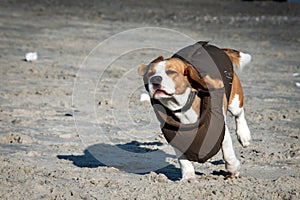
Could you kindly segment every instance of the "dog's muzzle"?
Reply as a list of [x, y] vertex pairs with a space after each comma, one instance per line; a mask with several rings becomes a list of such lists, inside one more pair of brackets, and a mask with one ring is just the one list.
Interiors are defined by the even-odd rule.
[[162, 77], [160, 76], [154, 76], [150, 78], [150, 83], [157, 85], [161, 84], [162, 80]]

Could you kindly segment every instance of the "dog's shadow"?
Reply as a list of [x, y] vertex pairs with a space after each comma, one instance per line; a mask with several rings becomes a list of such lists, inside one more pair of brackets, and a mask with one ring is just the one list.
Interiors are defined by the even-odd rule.
[[[154, 147], [157, 146], [161, 146], [164, 144], [160, 142], [143, 142], [134, 141], [124, 144], [119, 144], [115, 145], [105, 144], [101, 143], [94, 145], [88, 147], [84, 150], [83, 155], [57, 155], [57, 159], [62, 159], [72, 161], [75, 166], [82, 168], [95, 168], [99, 167], [112, 166], [116, 167], [121, 170], [132, 173], [141, 174], [146, 174], [152, 171], [163, 174], [169, 179], [175, 181], [180, 179], [181, 175], [181, 170], [177, 167], [165, 161], [166, 157], [174, 157], [174, 156]], [[131, 168], [122, 166], [122, 161], [129, 162], [133, 160], [132, 164], [136, 166], [130, 166]], [[143, 155], [148, 153], [153, 153], [154, 157], [150, 162], [146, 156], [143, 160]], [[148, 171], [152, 168], [147, 166], [147, 162], [149, 163], [151, 162], [154, 168], [156, 163], [158, 166], [162, 166], [157, 169]], [[136, 170], [139, 172], [132, 171], [132, 167], [141, 168], [141, 170]], [[140, 157], [137, 163], [133, 157]], [[103, 152], [105, 155], [103, 160], [100, 155], [104, 156]], [[110, 163], [118, 163], [116, 165]], [[143, 167], [146, 169], [143, 171]], [[120, 162], [117, 160], [122, 160]]]
[[[165, 161], [166, 157], [171, 157], [175, 158], [175, 156], [153, 147], [157, 146], [161, 146], [164, 144], [160, 142], [143, 142], [133, 141], [128, 143], [122, 144], [113, 145], [101, 143], [93, 145], [88, 147], [84, 150], [83, 155], [57, 155], [57, 159], [62, 159], [72, 161], [75, 166], [82, 168], [90, 168], [105, 167], [112, 166], [111, 163], [119, 163], [114, 166], [119, 169], [130, 173], [134, 173], [143, 175], [148, 173], [152, 171], [163, 174], [170, 180], [175, 181], [180, 180], [181, 176], [181, 170], [176, 166]], [[134, 167], [143, 169], [137, 172], [131, 168], [125, 167], [122, 166], [122, 161], [130, 162], [133, 158], [132, 156], [136, 156], [140, 155], [138, 162], [133, 162], [135, 166], [130, 167]], [[143, 157], [143, 155], [148, 153], [154, 153], [154, 158], [150, 161], [146, 158]], [[225, 176], [228, 174], [221, 170], [220, 172], [215, 171], [211, 174], [221, 176]], [[223, 160], [210, 162], [214, 165], [218, 165], [223, 164]], [[154, 170], [148, 170], [152, 168], [146, 164], [153, 164], [158, 166], [158, 168]], [[196, 172], [197, 175], [202, 175], [204, 173]], [[98, 156], [106, 154], [104, 157]], [[117, 160], [123, 160], [119, 162]]]

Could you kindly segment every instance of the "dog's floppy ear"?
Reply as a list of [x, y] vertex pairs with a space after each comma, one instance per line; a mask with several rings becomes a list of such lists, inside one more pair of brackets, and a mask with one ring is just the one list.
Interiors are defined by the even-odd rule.
[[185, 75], [188, 77], [190, 84], [191, 82], [192, 87], [198, 90], [208, 91], [208, 89], [219, 89], [224, 87], [224, 84], [222, 80], [218, 79], [212, 78], [208, 75], [207, 75], [202, 78], [197, 71], [192, 65], [189, 64], [188, 63], [185, 71]]
[[207, 85], [203, 79], [204, 78], [201, 78], [199, 74], [193, 66], [189, 64], [186, 64], [185, 75], [188, 79], [192, 87], [197, 90], [201, 90], [208, 91]]
[[137, 68], [138, 73], [140, 76], [144, 76], [146, 73], [148, 69], [148, 66], [144, 64], [140, 64], [138, 67], [138, 70]]
[[[149, 66], [150, 65], [141, 64], [138, 66], [138, 70], [137, 70], [139, 75], [142, 76], [143, 76], [147, 73]], [[161, 56], [158, 57], [152, 61], [151, 62], [150, 64], [156, 63], [164, 60], [165, 59]]]

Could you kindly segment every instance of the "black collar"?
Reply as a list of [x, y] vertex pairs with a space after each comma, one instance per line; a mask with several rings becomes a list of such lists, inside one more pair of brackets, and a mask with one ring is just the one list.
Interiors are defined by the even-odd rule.
[[198, 92], [193, 92], [191, 91], [188, 97], [187, 101], [184, 106], [180, 109], [173, 111], [175, 113], [181, 112], [185, 112], [190, 109], [194, 101], [195, 97], [197, 93]]

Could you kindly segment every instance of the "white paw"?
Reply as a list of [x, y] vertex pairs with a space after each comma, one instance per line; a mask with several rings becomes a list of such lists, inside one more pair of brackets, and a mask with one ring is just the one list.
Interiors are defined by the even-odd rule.
[[239, 174], [240, 165], [240, 161], [236, 159], [235, 162], [231, 163], [226, 163], [225, 166], [227, 171], [231, 173], [231, 177], [233, 174], [234, 176], [238, 176]]
[[248, 127], [247, 126], [240, 129], [237, 131], [238, 139], [242, 146], [245, 147], [249, 146], [250, 145], [251, 137], [250, 131]]
[[245, 147], [249, 146], [250, 145], [251, 135], [251, 134], [246, 121], [243, 116], [238, 117], [241, 119], [237, 119], [237, 133], [238, 139], [242, 146]]
[[195, 183], [197, 182], [195, 172], [194, 167], [191, 161], [188, 160], [184, 158], [180, 158], [179, 161], [181, 169], [182, 177], [181, 181], [186, 181], [190, 183]]

